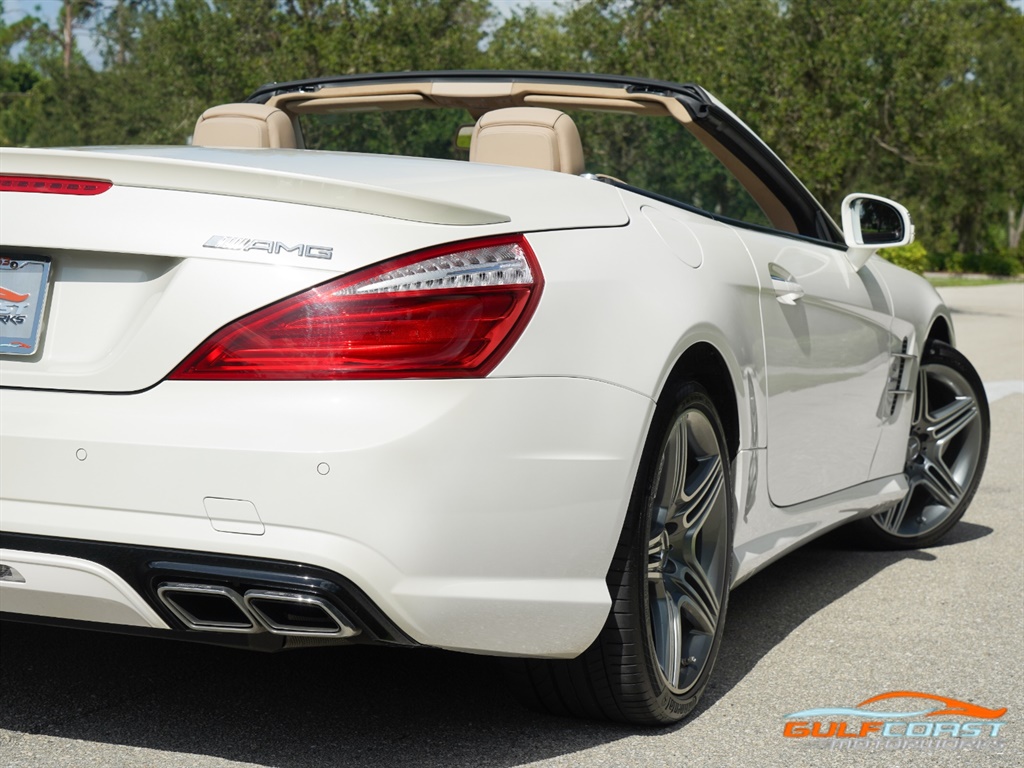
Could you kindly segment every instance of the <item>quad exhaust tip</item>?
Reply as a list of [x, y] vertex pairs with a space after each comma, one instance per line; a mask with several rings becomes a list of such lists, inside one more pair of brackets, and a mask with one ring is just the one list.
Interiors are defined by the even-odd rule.
[[264, 590], [248, 590], [244, 596], [244, 603], [266, 628], [274, 634], [332, 637], [343, 638], [352, 636], [358, 633], [334, 607], [322, 598], [306, 594]]
[[237, 633], [255, 633], [267, 631], [277, 635], [331, 638], [348, 638], [359, 634], [360, 630], [352, 626], [340, 611], [324, 598], [304, 593], [259, 589], [249, 589], [242, 595], [233, 589], [221, 585], [170, 582], [159, 585], [156, 591], [161, 602], [191, 630]]
[[165, 583], [158, 586], [157, 593], [162, 602], [190, 629], [199, 630], [238, 633], [253, 633], [261, 631], [262, 627], [252, 618], [238, 593], [227, 587], [216, 585], [181, 583]]

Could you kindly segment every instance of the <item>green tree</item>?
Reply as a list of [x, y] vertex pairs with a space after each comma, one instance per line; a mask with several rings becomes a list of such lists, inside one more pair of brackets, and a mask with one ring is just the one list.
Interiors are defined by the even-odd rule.
[[[1004, 0], [764, 0], [638, 0], [631, 2], [597, 1], [573, 4], [557, 15], [527, 10], [513, 16], [493, 37], [490, 52], [500, 64], [637, 74], [702, 84], [724, 100], [770, 143], [832, 212], [847, 193], [860, 190], [895, 196], [912, 208], [922, 238], [931, 252], [979, 254], [1020, 247], [1024, 218], [1023, 128], [1019, 116], [1024, 113], [1024, 15]], [[685, 178], [685, 170], [666, 162], [666, 170]]]
[[[720, 97], [769, 142], [832, 211], [849, 191], [872, 191], [895, 197], [910, 207], [930, 256], [956, 262], [1024, 251], [1024, 14], [1007, 0], [622, 0], [575, 0], [550, 13], [527, 5], [503, 16], [481, 0], [67, 0], [52, 27], [31, 18], [0, 27], [0, 144], [179, 143], [187, 139], [198, 115], [212, 104], [238, 100], [261, 82], [371, 71], [492, 67], [618, 73], [700, 83]], [[674, 183], [681, 196], [690, 185], [712, 190], [710, 170], [672, 155], [671, 138], [644, 122], [618, 136], [600, 120], [583, 118], [596, 157], [613, 169], [629, 170], [633, 181]], [[407, 115], [406, 124], [360, 128], [373, 140], [397, 130], [407, 141], [436, 144], [451, 126], [419, 126]], [[103, 64], [86, 60], [75, 45], [87, 21]]]
[[0, 147], [19, 143], [19, 139], [28, 133], [30, 126], [24, 103], [40, 78], [36, 69], [26, 62], [12, 59], [12, 49], [30, 38], [41, 23], [33, 16], [24, 17], [10, 26], [4, 21], [5, 15], [4, 3], [0, 0], [0, 61]]

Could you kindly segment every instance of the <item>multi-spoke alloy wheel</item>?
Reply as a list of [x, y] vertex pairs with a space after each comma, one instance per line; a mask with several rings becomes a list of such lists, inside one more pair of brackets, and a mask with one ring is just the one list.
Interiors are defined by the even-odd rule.
[[692, 690], [711, 661], [728, 587], [726, 580], [728, 553], [728, 495], [722, 445], [708, 414], [702, 408], [694, 406], [680, 412], [668, 432], [658, 460], [658, 468], [648, 515], [648, 613], [654, 653], [664, 683], [676, 694], [684, 694]]
[[730, 481], [730, 464], [724, 431], [712, 401], [700, 386], [687, 382], [665, 393], [656, 411], [643, 454], [625, 522], [607, 578], [613, 607], [599, 636], [583, 654], [572, 660], [509, 660], [505, 669], [515, 693], [529, 706], [558, 714], [604, 718], [642, 725], [662, 725], [680, 720], [694, 708], [708, 681], [720, 644], [732, 573], [733, 497]]
[[921, 364], [916, 387], [913, 421], [909, 437], [905, 470], [909, 491], [902, 501], [890, 509], [867, 520], [864, 526], [877, 542], [893, 547], [920, 547], [933, 543], [947, 533], [963, 515], [978, 486], [987, 456], [989, 432], [989, 410], [982, 383], [970, 363], [956, 349], [940, 342], [932, 342], [926, 351]]

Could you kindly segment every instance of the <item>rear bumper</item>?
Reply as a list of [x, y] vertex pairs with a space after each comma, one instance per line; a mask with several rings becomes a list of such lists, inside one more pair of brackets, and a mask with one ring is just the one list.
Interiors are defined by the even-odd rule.
[[[329, 643], [372, 643], [414, 645], [356, 586], [340, 575], [304, 563], [271, 561], [254, 558], [21, 534], [0, 533], [0, 562], [9, 568], [0, 584], [0, 615], [22, 621], [42, 621], [77, 625], [85, 621], [93, 629], [105, 627], [127, 633], [174, 635], [182, 639], [270, 651]], [[330, 606], [329, 610], [351, 631], [322, 633], [276, 632], [257, 619], [249, 631], [191, 628], [158, 592], [168, 584], [213, 586], [240, 595], [255, 592], [300, 595]]]
[[[319, 569], [347, 583], [403, 637], [420, 644], [497, 654], [572, 656], [586, 648], [603, 625], [610, 603], [604, 579], [619, 533], [653, 403], [636, 393], [599, 382], [565, 378], [462, 381], [167, 383], [137, 395], [111, 395], [5, 390], [0, 401], [2, 472], [0, 476], [0, 529], [6, 533], [83, 543], [77, 550], [20, 543], [7, 549], [43, 552], [86, 562], [49, 562], [52, 585], [28, 601], [25, 585], [0, 582], [0, 611], [7, 601], [25, 613], [122, 625], [180, 627], [148, 590], [105, 562], [89, 543], [192, 553], [211, 564], [246, 557]], [[71, 587], [88, 570], [96, 599], [67, 600]], [[117, 574], [122, 584], [89, 563]]]

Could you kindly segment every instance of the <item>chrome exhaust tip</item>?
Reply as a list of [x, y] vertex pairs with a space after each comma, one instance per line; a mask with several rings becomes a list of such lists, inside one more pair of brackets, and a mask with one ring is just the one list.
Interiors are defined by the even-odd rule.
[[359, 634], [360, 630], [352, 625], [335, 607], [322, 598], [308, 594], [267, 590], [247, 590], [243, 598], [245, 606], [271, 633], [292, 636], [309, 636], [339, 638], [348, 638]]
[[264, 631], [247, 609], [241, 596], [230, 588], [218, 585], [186, 583], [162, 583], [156, 590], [159, 598], [168, 609], [189, 628], [195, 630], [241, 633], [254, 633]]

